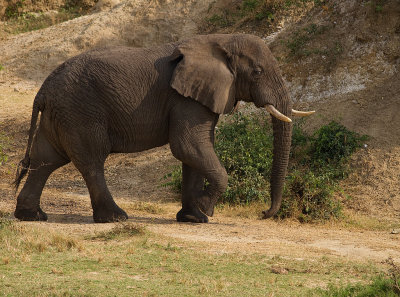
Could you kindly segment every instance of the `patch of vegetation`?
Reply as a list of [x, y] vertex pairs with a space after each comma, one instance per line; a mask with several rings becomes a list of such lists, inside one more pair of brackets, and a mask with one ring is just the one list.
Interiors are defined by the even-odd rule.
[[22, 225], [19, 223], [6, 218], [0, 218], [0, 256], [10, 255], [14, 260], [21, 257], [23, 258], [36, 253], [55, 252], [65, 252], [73, 249], [78, 250], [82, 250], [82, 248], [76, 239], [74, 238], [61, 235], [55, 232], [47, 232], [45, 235], [39, 230], [30, 226]]
[[138, 211], [153, 214], [158, 214], [163, 213], [163, 209], [161, 208], [159, 204], [155, 203], [139, 201], [133, 201], [135, 202], [123, 203], [125, 202], [120, 203], [121, 207], [128, 212], [133, 211]]
[[325, 220], [333, 217], [337, 218], [341, 216], [341, 205], [338, 200], [333, 199], [333, 195], [338, 189], [338, 181], [347, 177], [350, 170], [348, 163], [349, 157], [367, 140], [367, 136], [361, 136], [355, 132], [349, 131], [346, 127], [334, 121], [327, 125], [323, 126], [312, 135], [308, 135], [304, 133], [301, 127], [301, 123], [294, 126], [293, 132], [292, 149], [292, 160], [290, 165], [286, 183], [284, 196], [288, 198], [283, 200], [281, 209], [278, 214], [279, 218], [294, 217], [304, 222], [319, 220]]
[[9, 19], [11, 18], [15, 18], [19, 16], [20, 16], [22, 8], [23, 8], [25, 0], [19, 0], [14, 2], [8, 3], [8, 4], [5, 10], [5, 17]]
[[0, 71], [4, 70], [4, 66], [0, 64]]
[[58, 11], [48, 12], [39, 11], [31, 12], [24, 8], [24, 4], [25, 0], [19, 0], [13, 3], [9, 3], [5, 12], [5, 17], [7, 21], [5, 24], [4, 29], [7, 33], [16, 34], [42, 29], [49, 27], [56, 24], [61, 23], [86, 14], [89, 10], [97, 1], [83, 1], [71, 0], [65, 1], [64, 5], [59, 8]]
[[[332, 197], [338, 189], [338, 181], [346, 177], [349, 172], [348, 159], [362, 144], [367, 139], [335, 122], [323, 126], [311, 135], [306, 134], [302, 128], [302, 121], [294, 125], [292, 141], [291, 162], [289, 166], [281, 209], [277, 215], [278, 218], [295, 218], [302, 222], [309, 222], [341, 217], [341, 203]], [[228, 188], [221, 198], [220, 203], [232, 205], [246, 205], [251, 203], [270, 202], [269, 184], [272, 161], [273, 138], [271, 126], [260, 116], [248, 116], [238, 113], [220, 125], [216, 132], [216, 138], [215, 149], [229, 176]], [[173, 186], [176, 190], [180, 190], [181, 176], [180, 171], [174, 171], [166, 177], [170, 178], [169, 185]]]
[[318, 36], [326, 35], [330, 27], [328, 26], [313, 24], [311, 24], [303, 28], [299, 29], [292, 33], [288, 39], [281, 41], [288, 50], [287, 60], [298, 59], [311, 56], [318, 56], [320, 59], [320, 63], [328, 69], [335, 65], [338, 58], [340, 57], [344, 50], [342, 43], [336, 40], [331, 41], [328, 43], [324, 42], [322, 46], [314, 41], [318, 40]]
[[213, 15], [207, 19], [208, 22], [213, 25], [216, 26], [223, 28], [228, 26], [232, 24], [231, 23], [227, 18], [222, 16], [222, 15], [215, 14]]
[[8, 160], [8, 156], [5, 152], [6, 149], [9, 143], [9, 141], [7, 137], [0, 133], [0, 166], [4, 165], [7, 161]]
[[10, 214], [10, 213], [1, 209], [0, 210], [0, 220], [1, 220], [9, 216]]
[[392, 281], [386, 278], [382, 277], [377, 277], [371, 283], [366, 285], [362, 284], [349, 285], [345, 287], [339, 287], [330, 286], [327, 291], [321, 290], [317, 290], [321, 296], [330, 297], [346, 297], [350, 296], [355, 297], [373, 297], [378, 296], [395, 297], [399, 296], [393, 289]]
[[174, 166], [171, 168], [171, 172], [170, 172], [163, 176], [164, 183], [163, 181], [162, 185], [164, 187], [170, 187], [178, 193], [181, 193], [182, 189], [182, 167], [180, 166]]
[[370, 1], [366, 3], [371, 6], [375, 13], [381, 13], [383, 10], [384, 5], [387, 3], [387, 0], [373, 0], [375, 1]]
[[327, 54], [328, 52], [327, 50], [315, 49], [308, 49], [306, 46], [315, 36], [320, 35], [326, 32], [327, 28], [326, 26], [319, 26], [315, 24], [311, 24], [303, 28], [298, 30], [293, 33], [289, 40], [283, 41], [289, 50], [289, 55], [293, 57], [308, 56], [312, 54]]
[[228, 187], [226, 192], [221, 198], [221, 203], [240, 204], [246, 204], [256, 201], [265, 201], [266, 197], [269, 197], [269, 177], [272, 164], [272, 153], [273, 143], [272, 130], [260, 115], [251, 117], [238, 113], [233, 116], [231, 120], [219, 126], [216, 133], [216, 137], [215, 148], [218, 156], [228, 173], [229, 177]]
[[224, 28], [230, 26], [236, 27], [248, 22], [254, 21], [257, 22], [263, 21], [269, 23], [273, 23], [277, 14], [281, 11], [286, 10], [294, 6], [300, 6], [312, 2], [316, 5], [320, 4], [324, 1], [318, 0], [280, 0], [276, 1], [266, 0], [244, 0], [233, 6], [233, 7], [220, 11], [207, 19], [206, 20], [208, 24], [217, 28]]
[[375, 231], [400, 230], [400, 222], [395, 222], [389, 218], [379, 218], [361, 214], [354, 210], [350, 209], [346, 209], [342, 212], [344, 212], [344, 218], [340, 222], [336, 222], [336, 226], [345, 228], [349, 230], [366, 230]]
[[91, 237], [91, 239], [95, 239], [110, 240], [117, 238], [125, 238], [134, 236], [138, 235], [142, 235], [146, 233], [146, 228], [142, 225], [141, 225], [125, 222], [121, 223], [117, 223], [111, 230], [101, 232]]
[[5, 31], [12, 34], [18, 34], [31, 31], [43, 29], [59, 23], [64, 22], [77, 17], [81, 15], [73, 11], [61, 10], [57, 14], [34, 13], [24, 13], [18, 16], [7, 21], [7, 26], [5, 27]]
[[[261, 296], [269, 295], [286, 296], [289, 291], [291, 296], [321, 296], [320, 292], [309, 288], [307, 284], [319, 284], [323, 286], [335, 279], [338, 283], [347, 282], [358, 282], [375, 277], [383, 271], [373, 263], [362, 264], [333, 257], [314, 257], [312, 261], [308, 259], [294, 259], [262, 253], [225, 253], [213, 252], [206, 243], [183, 241], [169, 238], [150, 232], [133, 236], [116, 237], [105, 241], [94, 240], [82, 228], [70, 229], [79, 233], [76, 238], [57, 228], [57, 234], [61, 240], [53, 240], [55, 232], [50, 230], [55, 227], [35, 224], [29, 226], [22, 222], [8, 221], [0, 230], [0, 281], [1, 293], [6, 296], [28, 296], [40, 291], [41, 296], [110, 296], [110, 292], [118, 292], [119, 296]], [[61, 249], [57, 248], [56, 241], [61, 245]], [[282, 268], [282, 275], [277, 268]]]
[[382, 296], [393, 297], [400, 296], [400, 267], [394, 263], [393, 258], [389, 258], [384, 262], [389, 266], [389, 270], [387, 275], [381, 275], [377, 277], [373, 278], [372, 282], [368, 284], [354, 284], [339, 288], [334, 286], [330, 286], [328, 290], [317, 289], [321, 296], [332, 297], [343, 297], [352, 296], [357, 297], [378, 296]]

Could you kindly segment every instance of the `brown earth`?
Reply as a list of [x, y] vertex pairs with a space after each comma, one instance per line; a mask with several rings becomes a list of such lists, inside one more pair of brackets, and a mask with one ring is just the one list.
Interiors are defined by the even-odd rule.
[[[329, 255], [348, 260], [380, 262], [390, 256], [400, 262], [399, 236], [388, 227], [400, 223], [399, 171], [400, 167], [400, 129], [396, 128], [399, 121], [400, 80], [398, 73], [399, 60], [398, 1], [386, 1], [381, 12], [363, 1], [325, 1], [323, 6], [308, 6], [303, 8], [301, 17], [288, 17], [271, 31], [279, 30], [279, 34], [270, 35], [245, 22], [236, 27], [237, 32], [249, 30], [270, 42], [272, 50], [278, 58], [296, 104], [300, 107], [315, 108], [319, 114], [306, 122], [309, 131], [335, 118], [349, 128], [371, 136], [366, 148], [354, 156], [353, 165], [355, 172], [343, 183], [344, 193], [341, 198], [354, 216], [378, 218], [386, 229], [382, 231], [372, 231], [367, 227], [350, 227], [334, 222], [318, 225], [310, 225], [289, 221], [281, 222], [233, 217], [218, 209], [208, 225], [175, 223], [175, 213], [179, 210], [178, 195], [161, 185], [163, 176], [170, 171], [171, 166], [179, 164], [171, 155], [167, 146], [141, 153], [112, 155], [106, 162], [106, 178], [116, 201], [127, 209], [131, 221], [145, 223], [153, 232], [189, 242], [205, 244], [211, 252], [254, 252], [287, 257], [311, 259], [317, 256]], [[0, 211], [12, 213], [15, 206], [15, 197], [11, 185], [16, 165], [24, 153], [33, 98], [43, 80], [57, 64], [69, 57], [93, 47], [109, 45], [149, 46], [190, 36], [205, 29], [205, 19], [215, 12], [213, 5], [230, 5], [233, 1], [216, 2], [210, 1], [143, 1], [137, 0], [103, 7], [88, 15], [42, 30], [7, 37], [0, 42], [0, 64], [4, 69], [0, 71], [0, 141], [8, 143], [5, 151], [9, 157], [8, 163], [0, 167]], [[90, 232], [110, 228], [112, 224], [92, 224], [89, 194], [80, 175], [72, 165], [67, 165], [51, 175], [42, 196], [42, 206], [49, 216], [48, 223], [33, 223], [61, 229], [67, 232]], [[291, 55], [284, 41], [293, 40], [293, 34], [314, 23], [325, 28], [323, 33], [313, 35], [304, 45], [307, 49], [326, 49], [307, 54]], [[137, 206], [137, 201], [153, 202], [161, 208], [153, 214]], [[337, 45], [334, 41], [340, 41], [340, 51], [330, 55], [329, 47]]]

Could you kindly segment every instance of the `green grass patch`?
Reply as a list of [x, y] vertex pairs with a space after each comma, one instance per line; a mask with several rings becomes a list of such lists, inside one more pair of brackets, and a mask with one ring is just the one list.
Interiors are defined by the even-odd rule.
[[350, 297], [348, 296], [357, 297], [374, 297], [378, 296], [383, 297], [398, 297], [400, 294], [400, 290], [395, 285], [394, 281], [385, 277], [381, 276], [376, 278], [369, 284], [360, 284], [350, 285], [343, 287], [338, 287], [332, 286], [327, 290], [317, 290], [320, 294], [320, 296], [329, 297]]
[[4, 165], [7, 161], [8, 160], [8, 156], [5, 151], [7, 148], [9, 144], [9, 140], [8, 137], [7, 137], [1, 133], [0, 134], [0, 166]]
[[[295, 218], [303, 222], [321, 221], [341, 217], [342, 206], [334, 197], [334, 193], [339, 190], [338, 181], [347, 177], [350, 170], [348, 163], [349, 158], [367, 138], [350, 131], [342, 125], [336, 122], [331, 122], [309, 135], [302, 130], [302, 122], [298, 122], [294, 125], [292, 141], [291, 157], [281, 209], [277, 215], [278, 218]], [[219, 202], [223, 204], [236, 205], [248, 205], [252, 203], [265, 203], [270, 201], [269, 184], [272, 161], [273, 140], [271, 127], [262, 116], [256, 115], [249, 116], [238, 113], [227, 119], [224, 123], [220, 124], [216, 132], [216, 138], [215, 149], [229, 176], [228, 187]], [[181, 170], [177, 168], [165, 177], [170, 180], [165, 184], [173, 187], [179, 192], [181, 188]]]
[[[72, 236], [61, 231], [48, 231], [53, 226], [21, 223], [13, 221], [2, 221], [0, 229], [0, 281], [1, 293], [7, 296], [28, 296], [32, 295], [49, 296], [110, 296], [118, 292], [118, 296], [263, 296], [267, 295], [286, 296], [289, 291], [291, 296], [321, 296], [321, 291], [314, 288], [324, 288], [334, 280], [334, 284], [343, 283], [366, 283], [382, 273], [381, 268], [372, 263], [359, 263], [327, 257], [315, 257], [312, 261], [305, 259], [292, 259], [278, 255], [229, 253], [210, 254], [207, 244], [174, 241], [149, 232], [137, 234], [133, 236], [124, 234], [123, 240], [117, 236], [104, 241], [95, 240], [82, 233], [77, 236]], [[31, 247], [33, 240], [36, 244], [36, 248]], [[60, 239], [54, 239], [56, 234]]]

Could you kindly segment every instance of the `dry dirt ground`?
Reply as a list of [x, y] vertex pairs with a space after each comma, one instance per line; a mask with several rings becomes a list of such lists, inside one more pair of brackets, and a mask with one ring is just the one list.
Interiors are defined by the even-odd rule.
[[[175, 215], [179, 208], [176, 194], [167, 188], [159, 186], [164, 182], [162, 178], [176, 162], [166, 146], [141, 153], [113, 155], [106, 162], [106, 177], [111, 191], [116, 201], [126, 209], [132, 222], [145, 223], [152, 232], [193, 243], [204, 243], [211, 252], [219, 253], [232, 252], [253, 252], [286, 257], [311, 259], [318, 256], [329, 255], [345, 260], [381, 262], [390, 256], [400, 262], [400, 235], [388, 228], [381, 231], [372, 231], [367, 228], [348, 227], [335, 222], [319, 225], [300, 224], [296, 222], [235, 218], [217, 210], [209, 224], [181, 224], [175, 222]], [[151, 1], [149, 5], [142, 1], [121, 1], [119, 5], [47, 29], [6, 37], [0, 43], [0, 63], [5, 68], [0, 73], [0, 129], [2, 141], [8, 144], [5, 151], [9, 157], [8, 162], [0, 168], [0, 211], [10, 213], [14, 210], [16, 199], [11, 185], [16, 165], [24, 153], [27, 137], [32, 101], [41, 83], [54, 66], [66, 58], [91, 47], [109, 44], [124, 44], [136, 46], [145, 46], [186, 37], [197, 32], [199, 24], [207, 13], [210, 1], [199, 4], [195, 1], [168, 1]], [[354, 199], [347, 204], [358, 215], [380, 218], [385, 222], [399, 223], [400, 199], [398, 192], [399, 186], [400, 155], [399, 98], [398, 58], [388, 62], [381, 56], [385, 63], [379, 71], [389, 72], [375, 81], [370, 77], [376, 74], [372, 71], [363, 74], [366, 66], [352, 67], [362, 74], [339, 89], [344, 74], [353, 73], [340, 65], [325, 76], [311, 66], [310, 57], [296, 63], [296, 67], [309, 74], [297, 75], [301, 70], [283, 65], [283, 71], [299, 107], [315, 107], [319, 114], [314, 121], [309, 123], [310, 129], [333, 118], [339, 119], [350, 128], [372, 136], [369, 147], [354, 157], [355, 172], [343, 187]], [[49, 214], [49, 222], [27, 224], [39, 224], [73, 233], [90, 233], [107, 228], [111, 228], [112, 224], [93, 224], [89, 196], [83, 181], [76, 169], [70, 164], [51, 175], [42, 195], [42, 208]], [[333, 5], [313, 13], [317, 21], [323, 21], [330, 9], [346, 9]], [[160, 208], [154, 214], [140, 207], [137, 201], [150, 202]], [[298, 94], [316, 97], [318, 86], [324, 88], [324, 100], [300, 98]], [[292, 31], [286, 31], [281, 39], [289, 38]], [[313, 83], [306, 79], [307, 75], [315, 79]], [[277, 45], [272, 44], [272, 48], [276, 51]], [[350, 1], [337, 1], [343, 4]]]

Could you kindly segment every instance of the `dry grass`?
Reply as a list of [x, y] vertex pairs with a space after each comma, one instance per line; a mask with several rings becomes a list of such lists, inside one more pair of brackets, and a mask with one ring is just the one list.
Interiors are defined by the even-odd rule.
[[120, 207], [122, 208], [129, 213], [140, 212], [152, 214], [159, 214], [164, 213], [164, 209], [160, 205], [160, 204], [148, 202], [135, 201], [133, 202], [123, 202], [119, 203]]
[[261, 219], [262, 217], [262, 211], [263, 211], [269, 208], [269, 207], [270, 206], [265, 203], [259, 202], [255, 202], [248, 205], [237, 205], [221, 204], [217, 206], [217, 212], [222, 215], [228, 217], [235, 217], [251, 219]]
[[10, 259], [17, 260], [26, 259], [27, 256], [37, 253], [44, 253], [50, 251], [63, 252], [68, 251], [73, 249], [81, 252], [84, 248], [80, 241], [74, 237], [65, 235], [64, 234], [49, 230], [44, 231], [37, 228], [6, 219], [0, 219], [0, 259], [2, 256], [10, 260]]
[[[283, 297], [288, 292], [293, 296], [321, 296], [314, 288], [325, 288], [330, 284], [337, 286], [343, 283], [365, 283], [383, 270], [379, 265], [371, 263], [361, 263], [330, 257], [317, 257], [312, 261], [270, 255], [265, 253], [245, 254], [232, 253], [212, 254], [195, 243], [180, 241], [151, 233], [144, 225], [128, 222], [115, 224], [109, 231], [104, 231], [90, 237], [87, 231], [76, 235], [71, 235], [58, 231], [48, 224], [24, 223], [2, 219], [0, 226], [0, 287], [4, 288], [4, 294], [10, 296], [18, 295], [22, 296], [34, 292], [40, 292], [41, 296], [108, 296], [109, 292], [117, 292], [121, 296], [133, 296], [192, 296], [256, 296], [272, 294]], [[276, 273], [276, 267], [280, 267], [286, 273]]]
[[117, 238], [121, 239], [122, 238], [129, 238], [133, 236], [142, 235], [146, 234], [147, 230], [145, 226], [139, 224], [127, 222], [123, 222], [121, 223], [117, 223], [111, 230], [105, 231], [100, 232], [95, 235], [91, 237], [91, 239], [95, 239], [110, 240]]

